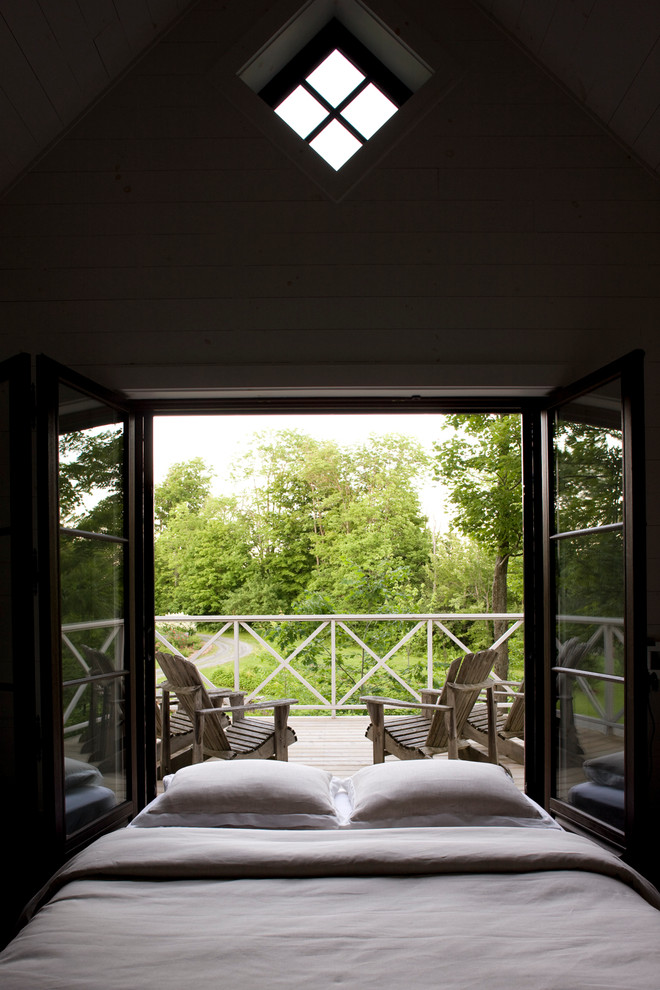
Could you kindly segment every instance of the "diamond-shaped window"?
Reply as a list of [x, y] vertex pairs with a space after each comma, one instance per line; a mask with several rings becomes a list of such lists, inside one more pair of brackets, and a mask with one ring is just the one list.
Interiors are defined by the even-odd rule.
[[338, 21], [332, 20], [259, 92], [262, 97], [282, 120], [337, 172], [397, 111], [413, 93], [402, 82]]

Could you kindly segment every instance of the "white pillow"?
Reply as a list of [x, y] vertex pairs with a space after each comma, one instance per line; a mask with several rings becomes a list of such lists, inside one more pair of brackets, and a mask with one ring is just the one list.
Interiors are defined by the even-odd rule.
[[498, 765], [460, 760], [430, 760], [386, 762], [361, 769], [344, 782], [351, 800], [352, 810], [347, 825], [352, 828], [428, 826], [492, 826], [559, 827], [547, 813], [520, 791], [508, 773]]
[[131, 824], [135, 827], [188, 826], [257, 828], [269, 829], [286, 828], [337, 828], [340, 822], [333, 798], [334, 779], [331, 773], [314, 767], [280, 761], [261, 760], [211, 761], [182, 768], [170, 778], [167, 789], [139, 813]]

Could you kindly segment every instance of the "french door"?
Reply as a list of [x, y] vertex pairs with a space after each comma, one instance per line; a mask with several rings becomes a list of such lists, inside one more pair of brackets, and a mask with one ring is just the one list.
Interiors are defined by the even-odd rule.
[[599, 837], [630, 856], [643, 855], [643, 829], [647, 779], [645, 766], [647, 748], [645, 711], [648, 688], [646, 661], [643, 377], [642, 353], [636, 353], [551, 396], [541, 418], [542, 478], [544, 677], [542, 688], [545, 732], [545, 791], [543, 803], [566, 825]]
[[149, 717], [144, 695], [145, 624], [142, 573], [143, 504], [141, 422], [122, 398], [44, 358], [36, 359], [37, 426], [37, 479], [40, 641], [39, 658], [43, 736], [43, 787], [46, 830], [66, 854], [96, 834], [128, 820], [143, 802], [148, 786], [147, 762]]
[[[8, 425], [1, 438], [0, 537], [4, 643], [11, 647], [0, 660], [3, 718], [9, 724], [9, 788], [30, 824], [24, 831], [23, 856], [41, 873], [101, 832], [128, 820], [155, 792], [155, 724], [153, 642], [152, 514], [148, 423], [150, 413], [49, 360], [23, 355], [0, 366], [0, 409]], [[525, 440], [526, 672], [526, 760], [529, 793], [571, 827], [581, 828], [623, 850], [645, 852], [648, 675], [646, 669], [643, 377], [642, 355], [635, 354], [553, 395], [540, 407], [536, 402], [508, 405], [522, 411]]]

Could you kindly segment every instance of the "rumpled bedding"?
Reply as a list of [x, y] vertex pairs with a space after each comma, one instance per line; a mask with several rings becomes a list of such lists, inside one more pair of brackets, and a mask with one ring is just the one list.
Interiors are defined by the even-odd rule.
[[660, 985], [660, 899], [654, 888], [617, 858], [586, 839], [562, 831], [513, 828], [401, 828], [347, 832], [180, 828], [126, 829], [101, 837], [58, 872], [44, 902], [33, 904], [33, 918], [0, 956], [0, 985], [5, 990], [45, 988], [175, 988], [217, 985], [322, 990], [339, 985], [361, 988], [398, 988], [414, 981], [415, 990], [523, 990], [603, 988], [650, 990]]

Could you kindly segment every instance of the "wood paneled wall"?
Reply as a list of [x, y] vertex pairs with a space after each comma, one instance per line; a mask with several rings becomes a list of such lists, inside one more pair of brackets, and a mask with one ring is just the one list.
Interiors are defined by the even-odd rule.
[[1, 208], [2, 352], [42, 350], [106, 383], [136, 392], [177, 387], [372, 385], [547, 388], [641, 345], [657, 360], [660, 187], [467, 0], [410, 4], [405, 9], [451, 53], [461, 69], [452, 88], [410, 132], [395, 139], [390, 153], [340, 203], [333, 202], [209, 81], [209, 71], [261, 12], [258, 0], [227, 4], [203, 1], [10, 192]]
[[[45, 353], [104, 383], [136, 395], [162, 395], [171, 390], [359, 389], [429, 391], [480, 389], [496, 394], [538, 393], [579, 376], [638, 346], [647, 352], [649, 494], [654, 495], [660, 475], [657, 394], [660, 381], [660, 185], [468, 0], [409, 0], [405, 16], [449, 53], [458, 68], [449, 91], [403, 136], [392, 123], [392, 148], [345, 198], [335, 203], [282, 151], [276, 134], [257, 129], [212, 80], [213, 68], [270, 6], [257, 0], [201, 0], [0, 203], [0, 358], [20, 349]], [[650, 601], [660, 637], [660, 513], [649, 498]]]

